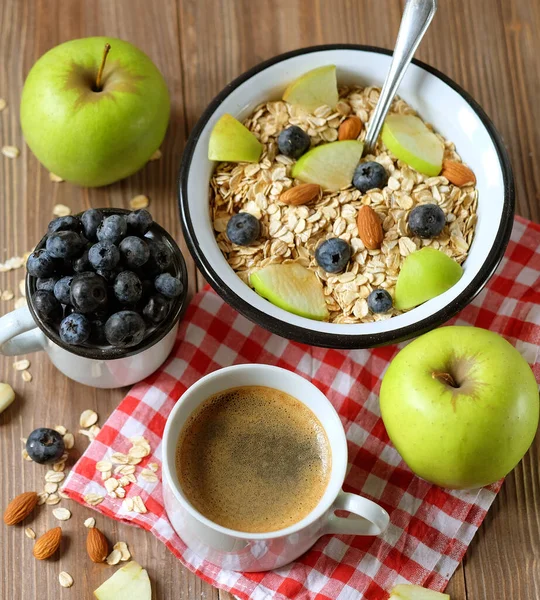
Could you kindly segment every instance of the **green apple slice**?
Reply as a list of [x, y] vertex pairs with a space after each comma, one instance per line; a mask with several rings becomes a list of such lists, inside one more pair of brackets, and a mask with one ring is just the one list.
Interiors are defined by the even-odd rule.
[[445, 292], [459, 281], [463, 273], [462, 267], [443, 252], [434, 248], [425, 247], [407, 256], [403, 263], [397, 280], [395, 294], [395, 307], [399, 310], [405, 310], [413, 308]]
[[132, 561], [118, 570], [97, 589], [94, 592], [94, 596], [99, 600], [152, 600], [151, 584], [147, 572], [136, 561]]
[[382, 131], [382, 139], [387, 148], [398, 158], [419, 172], [429, 176], [435, 176], [441, 173], [444, 148], [442, 143], [433, 132], [429, 130], [422, 120], [415, 116], [393, 114], [387, 116]]
[[314, 273], [297, 263], [269, 265], [251, 274], [250, 281], [255, 290], [262, 296], [277, 306], [287, 311], [300, 316], [316, 320], [326, 320], [329, 316], [321, 284]]
[[446, 594], [424, 588], [416, 585], [402, 584], [395, 586], [392, 590], [389, 600], [450, 600], [450, 596]]
[[210, 136], [208, 154], [208, 159], [224, 162], [258, 162], [263, 150], [263, 146], [257, 139], [254, 134], [247, 129], [242, 123], [229, 114], [223, 114], [214, 126]]
[[336, 70], [335, 65], [328, 65], [316, 68], [306, 73], [291, 83], [286, 89], [283, 95], [283, 100], [292, 104], [301, 106], [307, 110], [312, 111], [321, 106], [327, 105], [333, 108], [337, 105], [339, 97], [337, 85]]
[[335, 191], [350, 185], [356, 168], [361, 158], [363, 150], [363, 143], [355, 140], [348, 140], [324, 144], [314, 147], [301, 157], [295, 164], [292, 170], [292, 176], [305, 182], [317, 184], [330, 191]]

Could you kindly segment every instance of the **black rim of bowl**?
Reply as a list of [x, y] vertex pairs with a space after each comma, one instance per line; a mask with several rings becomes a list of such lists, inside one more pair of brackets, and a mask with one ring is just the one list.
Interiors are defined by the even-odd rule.
[[515, 201], [514, 180], [509, 156], [499, 133], [485, 112], [472, 96], [446, 75], [426, 63], [413, 59], [412, 63], [433, 75], [451, 87], [470, 105], [485, 127], [496, 149], [503, 175], [504, 199], [502, 214], [495, 240], [487, 259], [469, 285], [450, 303], [440, 310], [412, 324], [391, 331], [349, 335], [318, 331], [290, 324], [259, 310], [231, 290], [215, 269], [198, 243], [189, 210], [187, 184], [194, 152], [202, 132], [208, 121], [224, 100], [234, 90], [256, 74], [275, 64], [300, 55], [329, 50], [353, 50], [392, 55], [392, 51], [374, 46], [347, 44], [334, 44], [308, 47], [281, 54], [259, 64], [239, 76], [223, 89], [212, 101], [199, 119], [190, 135], [184, 151], [178, 177], [178, 200], [183, 229], [188, 247], [199, 268], [212, 286], [225, 301], [247, 318], [280, 336], [305, 344], [338, 349], [360, 349], [390, 344], [415, 337], [448, 321], [472, 301], [490, 279], [503, 257], [512, 231]]
[[[106, 348], [71, 345], [65, 343], [60, 337], [57, 328], [43, 320], [35, 311], [30, 297], [36, 290], [35, 286], [37, 278], [26, 274], [26, 292], [28, 300], [28, 307], [37, 325], [48, 339], [70, 353], [86, 358], [98, 360], [110, 360], [126, 358], [140, 353], [156, 344], [168, 334], [179, 320], [187, 308], [188, 276], [185, 261], [180, 249], [170, 234], [162, 227], [154, 222], [149, 233], [156, 234], [157, 238], [167, 244], [173, 255], [173, 263], [176, 273], [180, 275], [184, 284], [184, 289], [181, 295], [177, 298], [170, 311], [166, 322], [163, 327], [157, 326], [151, 334], [138, 345], [131, 348]], [[104, 215], [119, 214], [130, 214], [131, 210], [116, 208], [99, 208]], [[48, 236], [44, 236], [35, 249], [43, 248]]]

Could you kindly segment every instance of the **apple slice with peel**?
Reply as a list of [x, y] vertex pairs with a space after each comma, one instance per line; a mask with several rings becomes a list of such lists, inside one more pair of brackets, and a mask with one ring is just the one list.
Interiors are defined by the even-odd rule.
[[446, 594], [424, 588], [416, 585], [401, 584], [395, 586], [392, 590], [389, 600], [450, 600], [450, 596]]
[[336, 70], [335, 65], [328, 65], [316, 68], [306, 73], [291, 83], [286, 89], [283, 95], [283, 100], [292, 104], [301, 106], [307, 110], [312, 111], [321, 106], [327, 105], [333, 108], [337, 105], [339, 97], [337, 85]]
[[321, 284], [314, 273], [301, 265], [296, 263], [269, 265], [251, 274], [250, 281], [255, 290], [262, 296], [280, 308], [300, 316], [316, 320], [326, 320], [329, 316]]
[[99, 600], [152, 600], [151, 584], [147, 572], [136, 561], [132, 561], [118, 570], [97, 589], [94, 592], [94, 596]]
[[229, 114], [223, 114], [214, 126], [210, 136], [208, 154], [208, 159], [224, 162], [257, 162], [262, 154], [263, 147], [254, 134], [235, 118]]
[[435, 176], [441, 173], [444, 147], [442, 143], [433, 132], [429, 130], [422, 120], [415, 116], [409, 115], [392, 114], [387, 116], [382, 131], [382, 139], [387, 148], [398, 158], [419, 172], [429, 176]]
[[411, 309], [445, 292], [460, 280], [463, 273], [462, 267], [443, 252], [434, 248], [425, 247], [407, 256], [402, 264], [396, 285], [394, 306], [399, 310]]
[[292, 176], [305, 182], [317, 184], [330, 191], [336, 191], [351, 184], [355, 170], [361, 158], [363, 150], [363, 143], [355, 140], [348, 140], [324, 144], [314, 147], [301, 157], [295, 164], [292, 170]]

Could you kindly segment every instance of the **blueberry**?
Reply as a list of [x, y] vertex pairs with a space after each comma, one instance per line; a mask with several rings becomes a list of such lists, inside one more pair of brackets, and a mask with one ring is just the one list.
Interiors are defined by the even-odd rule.
[[92, 270], [93, 267], [89, 260], [89, 251], [85, 250], [82, 255], [78, 258], [72, 261], [72, 270], [76, 273], [80, 273]]
[[38, 428], [31, 432], [26, 441], [26, 450], [30, 458], [35, 462], [41, 464], [53, 463], [59, 461], [65, 450], [65, 446], [62, 435], [53, 429], [47, 428]]
[[44, 248], [33, 252], [28, 258], [26, 266], [28, 273], [33, 276], [41, 278], [46, 278], [53, 275], [57, 267], [57, 262]]
[[71, 290], [70, 297], [71, 303], [77, 311], [84, 314], [93, 312], [104, 306], [107, 302], [107, 288], [105, 280], [97, 274], [90, 272], [84, 272], [74, 276], [71, 285]]
[[73, 231], [77, 232], [80, 227], [80, 221], [78, 217], [70, 215], [67, 216], [59, 217], [50, 222], [48, 226], [48, 233], [54, 233], [58, 231]]
[[141, 281], [137, 275], [130, 271], [124, 271], [119, 273], [114, 282], [114, 294], [119, 301], [124, 304], [135, 304], [140, 300], [142, 293], [142, 285]]
[[95, 272], [108, 282], [114, 282], [114, 281], [119, 273], [120, 273], [122, 268], [119, 267], [112, 269], [109, 270], [107, 269], [99, 269]]
[[257, 240], [260, 234], [260, 223], [253, 215], [243, 212], [232, 216], [227, 225], [227, 235], [230, 241], [235, 244], [245, 246], [251, 244]]
[[99, 346], [103, 346], [108, 344], [105, 334], [105, 324], [107, 320], [107, 315], [102, 316], [100, 315], [92, 319], [90, 326], [90, 333], [89, 342], [95, 345]]
[[97, 270], [101, 269], [106, 270], [111, 270], [115, 268], [120, 260], [120, 252], [117, 246], [108, 241], [102, 241], [92, 245], [88, 252], [88, 258], [92, 266]]
[[121, 311], [112, 315], [107, 321], [105, 325], [105, 333], [107, 341], [113, 346], [125, 348], [135, 346], [141, 342], [145, 334], [145, 324], [141, 316], [137, 313], [133, 311]]
[[41, 290], [37, 290], [32, 297], [32, 304], [37, 314], [45, 321], [59, 321], [62, 316], [62, 307], [52, 292]]
[[155, 324], [162, 322], [167, 316], [170, 306], [170, 301], [163, 296], [158, 294], [150, 297], [147, 303], [143, 309], [143, 315], [149, 320]]
[[158, 276], [155, 280], [154, 284], [156, 291], [160, 293], [164, 296], [168, 298], [174, 298], [180, 296], [182, 293], [184, 288], [183, 284], [181, 280], [173, 276], [168, 273], [165, 273]]
[[60, 325], [60, 337], [66, 344], [78, 345], [82, 344], [89, 339], [91, 331], [91, 326], [89, 320], [82, 314], [74, 312], [64, 318]]
[[63, 304], [71, 304], [70, 296], [70, 292], [73, 276], [64, 276], [55, 283], [54, 290], [54, 295], [59, 302]]
[[392, 298], [388, 292], [384, 289], [374, 289], [369, 295], [367, 299], [368, 307], [371, 312], [376, 314], [381, 313], [385, 313], [392, 309], [393, 303]]
[[424, 204], [416, 207], [410, 212], [408, 219], [409, 228], [413, 234], [423, 238], [432, 238], [438, 236], [444, 228], [446, 221], [446, 217], [444, 211], [436, 204]]
[[127, 222], [124, 215], [114, 214], [103, 219], [97, 230], [97, 237], [99, 241], [108, 241], [114, 244], [118, 244], [125, 236], [127, 231]]
[[73, 258], [81, 255], [84, 249], [84, 242], [78, 234], [72, 231], [59, 231], [50, 235], [47, 240], [46, 245], [47, 252], [54, 258]]
[[370, 161], [358, 165], [354, 173], [352, 183], [360, 192], [365, 193], [369, 190], [376, 188], [381, 189], [386, 186], [388, 179], [388, 175], [384, 167], [380, 164], [378, 162]]
[[311, 143], [310, 136], [298, 126], [294, 125], [280, 131], [277, 142], [280, 153], [292, 158], [297, 159], [309, 149]]
[[134, 236], [128, 236], [120, 243], [119, 250], [126, 266], [132, 269], [140, 267], [146, 263], [150, 256], [150, 250], [146, 242], [138, 237]]
[[141, 209], [130, 213], [127, 217], [127, 221], [130, 231], [140, 236], [145, 235], [149, 230], [153, 223], [153, 219], [151, 215], [146, 209]]
[[52, 277], [44, 278], [38, 278], [36, 284], [36, 289], [39, 290], [51, 292], [54, 292], [54, 287], [59, 278], [57, 275]]
[[103, 214], [100, 210], [96, 209], [89, 209], [83, 213], [80, 219], [82, 226], [83, 231], [85, 236], [90, 240], [96, 240], [97, 230], [103, 219]]
[[172, 253], [168, 247], [164, 243], [151, 239], [147, 239], [147, 243], [150, 253], [150, 257], [143, 267], [143, 269], [151, 274], [158, 274], [167, 270], [172, 262]]
[[349, 244], [340, 238], [330, 238], [318, 246], [315, 253], [316, 260], [319, 266], [329, 273], [337, 273], [341, 271], [346, 267], [351, 255], [351, 248]]

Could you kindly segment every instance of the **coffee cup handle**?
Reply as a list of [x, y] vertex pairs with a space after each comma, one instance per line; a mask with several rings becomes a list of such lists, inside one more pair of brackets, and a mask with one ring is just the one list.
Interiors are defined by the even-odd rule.
[[[389, 523], [389, 515], [384, 509], [374, 502], [368, 499], [355, 494], [345, 492], [341, 489], [334, 503], [327, 521], [324, 533], [351, 535], [377, 536], [384, 532], [387, 528]], [[353, 519], [338, 517], [333, 513], [337, 510], [345, 510], [361, 518]]]
[[43, 350], [45, 345], [45, 336], [37, 326], [28, 307], [23, 307], [5, 315], [0, 318], [0, 354], [8, 356], [15, 356]]

